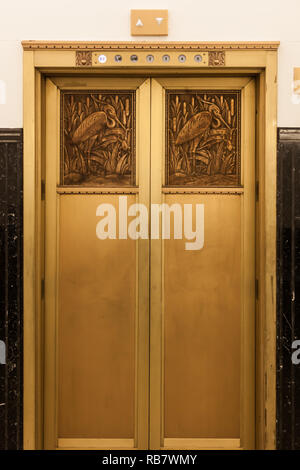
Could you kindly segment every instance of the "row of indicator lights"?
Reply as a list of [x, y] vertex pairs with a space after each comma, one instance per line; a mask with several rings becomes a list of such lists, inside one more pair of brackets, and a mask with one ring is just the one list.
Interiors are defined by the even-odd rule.
[[[107, 59], [106, 55], [102, 54], [98, 56], [98, 61], [103, 64], [106, 63]], [[148, 63], [153, 63], [155, 59], [153, 55], [149, 54], [145, 57]], [[162, 61], [167, 64], [170, 60], [170, 55], [166, 54], [162, 56]], [[178, 61], [183, 64], [186, 60], [186, 55], [182, 54], [178, 56]], [[202, 62], [202, 55], [198, 54], [197, 53], [194, 57], [195, 62], [199, 63]], [[134, 54], [130, 56], [130, 60], [135, 63], [138, 62], [138, 55]], [[118, 63], [122, 62], [122, 56], [120, 55], [115, 55], [114, 60]]]

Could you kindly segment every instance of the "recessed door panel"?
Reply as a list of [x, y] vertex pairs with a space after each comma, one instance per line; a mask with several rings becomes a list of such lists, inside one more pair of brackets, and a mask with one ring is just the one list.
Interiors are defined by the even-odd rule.
[[170, 205], [179, 203], [184, 211], [185, 204], [203, 204], [205, 225], [204, 230], [204, 248], [194, 251], [185, 249], [186, 240], [165, 240], [164, 245], [164, 374], [164, 430], [166, 438], [240, 438], [240, 420], [241, 304], [241, 197], [237, 195], [199, 195], [184, 195], [184, 203], [182, 195], [166, 195], [165, 202]]
[[[96, 237], [95, 216], [98, 205], [102, 203], [114, 206], [118, 217], [118, 195], [61, 195], [59, 207], [59, 241], [58, 340], [58, 434], [62, 438], [134, 438], [135, 368], [136, 271], [136, 243], [132, 240], [100, 240]], [[128, 196], [129, 203], [133, 203], [136, 196]]]

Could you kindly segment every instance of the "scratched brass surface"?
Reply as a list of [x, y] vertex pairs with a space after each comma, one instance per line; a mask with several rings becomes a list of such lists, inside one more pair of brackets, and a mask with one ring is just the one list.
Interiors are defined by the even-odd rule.
[[184, 240], [165, 240], [164, 245], [164, 391], [165, 409], [164, 422], [166, 438], [238, 438], [240, 434], [240, 394], [241, 336], [241, 197], [237, 195], [167, 195], [166, 203], [205, 204], [205, 236], [203, 249], [198, 251], [185, 251]]
[[[99, 196], [93, 195], [63, 195], [60, 202], [59, 261], [58, 324], [58, 435], [62, 438], [132, 438], [134, 434], [135, 367], [135, 306], [136, 298], [135, 279], [136, 265], [135, 242], [131, 240], [99, 240], [96, 235], [96, 209], [101, 202], [115, 205], [118, 201], [118, 195]], [[128, 196], [129, 203], [134, 202], [135, 196]]]

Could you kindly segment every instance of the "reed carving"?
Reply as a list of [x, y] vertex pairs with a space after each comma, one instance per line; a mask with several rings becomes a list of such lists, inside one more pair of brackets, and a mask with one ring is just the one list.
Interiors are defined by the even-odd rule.
[[173, 90], [166, 93], [166, 185], [175, 186], [208, 186], [217, 187], [240, 186], [240, 91], [193, 91]]
[[92, 186], [126, 186], [135, 184], [135, 91], [101, 91], [62, 92], [61, 111], [62, 118], [61, 125], [61, 185]]

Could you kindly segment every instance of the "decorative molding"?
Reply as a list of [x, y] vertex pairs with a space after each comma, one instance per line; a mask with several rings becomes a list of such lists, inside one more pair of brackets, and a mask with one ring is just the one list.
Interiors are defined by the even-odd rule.
[[280, 144], [283, 141], [295, 142], [299, 143], [300, 141], [300, 128], [280, 128], [278, 131], [278, 139]]
[[88, 190], [90, 189], [83, 190], [75, 188], [71, 189], [67, 188], [62, 189], [60, 186], [58, 189], [57, 187], [57, 194], [64, 195], [135, 195], [139, 193], [138, 189], [134, 190], [134, 189], [127, 190], [127, 189], [112, 188], [108, 189], [98, 189]]
[[81, 66], [83, 67], [88, 66], [92, 66], [92, 53], [89, 51], [76, 51], [76, 66]]
[[280, 43], [275, 41], [269, 42], [262, 41], [258, 42], [167, 42], [163, 41], [159, 42], [141, 42], [129, 41], [125, 42], [107, 41], [96, 42], [92, 41], [22, 41], [22, 45], [24, 50], [94, 50], [111, 50], [142, 49], [146, 50], [151, 49], [158, 49], [162, 50], [166, 49], [173, 50], [181, 49], [188, 50], [208, 50], [212, 51], [217, 50], [277, 50]]
[[233, 191], [225, 190], [213, 190], [213, 191], [198, 189], [191, 189], [183, 190], [177, 189], [179, 190], [174, 190], [171, 188], [165, 189], [167, 188], [163, 188], [162, 193], [163, 191], [163, 194], [191, 194], [212, 195], [236, 195], [240, 196], [244, 193], [244, 189], [238, 190], [238, 189]]
[[225, 66], [225, 52], [223, 51], [218, 51], [214, 52], [209, 52], [209, 66]]
[[23, 133], [22, 129], [0, 129], [0, 143], [22, 143], [23, 137]]

